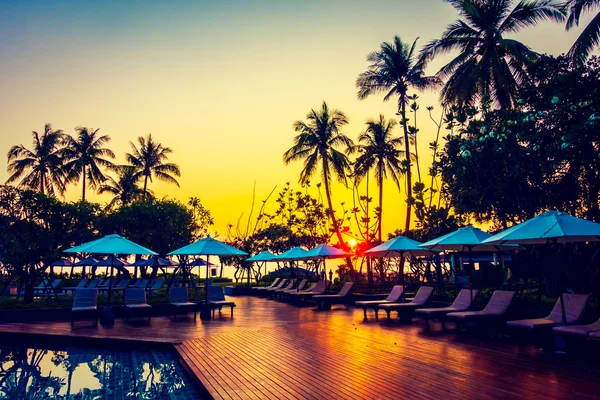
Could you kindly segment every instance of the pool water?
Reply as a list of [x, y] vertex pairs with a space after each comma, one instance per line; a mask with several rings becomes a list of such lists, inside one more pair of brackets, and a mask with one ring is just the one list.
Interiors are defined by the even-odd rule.
[[60, 350], [20, 345], [3, 345], [0, 349], [0, 399], [49, 399], [72, 400], [105, 399], [201, 399], [200, 394], [184, 372], [172, 353], [165, 351], [118, 351], [94, 348], [68, 347]]

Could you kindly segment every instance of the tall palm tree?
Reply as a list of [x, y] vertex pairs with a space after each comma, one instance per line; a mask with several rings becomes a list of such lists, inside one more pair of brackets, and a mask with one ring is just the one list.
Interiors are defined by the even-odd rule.
[[11, 148], [7, 154], [8, 160], [8, 171], [10, 175], [5, 184], [10, 184], [20, 180], [18, 186], [36, 190], [43, 194], [55, 195], [56, 192], [64, 194], [66, 186], [66, 177], [62, 155], [61, 156], [64, 134], [62, 130], [53, 130], [51, 124], [47, 123], [42, 134], [35, 131], [32, 132], [33, 140], [33, 149], [31, 150], [22, 145], [16, 145]]
[[403, 144], [402, 138], [392, 136], [393, 128], [398, 124], [394, 119], [386, 120], [384, 116], [380, 115], [378, 120], [371, 119], [366, 122], [367, 128], [358, 138], [358, 144], [354, 146], [353, 151], [358, 151], [360, 154], [354, 163], [354, 176], [357, 183], [369, 174], [370, 170], [374, 169], [375, 176], [379, 190], [379, 205], [378, 238], [381, 243], [382, 240], [383, 180], [389, 176], [396, 184], [399, 189], [400, 185], [399, 177], [402, 173], [402, 163], [399, 156], [404, 152], [397, 148]]
[[[109, 203], [107, 208], [112, 209], [118, 206], [124, 206], [140, 200], [144, 198], [144, 192], [139, 185], [139, 180], [136, 174], [136, 169], [131, 166], [120, 166], [116, 168], [118, 172], [118, 177], [116, 180], [109, 176], [105, 182], [99, 186], [98, 193], [101, 194], [108, 193], [113, 195], [113, 197]], [[152, 191], [148, 190], [148, 194], [152, 195]]]
[[564, 10], [552, 0], [522, 0], [513, 8], [513, 0], [445, 0], [457, 10], [461, 18], [449, 25], [440, 38], [431, 41], [421, 51], [421, 61], [429, 61], [439, 55], [459, 50], [459, 54], [439, 70], [437, 77], [446, 81], [441, 93], [442, 104], [474, 105], [478, 100], [487, 99], [493, 104], [502, 108], [513, 106], [517, 87], [525, 79], [527, 68], [539, 55], [519, 41], [503, 37], [507, 34], [513, 34], [524, 28], [535, 26], [538, 22], [548, 20], [560, 22], [564, 20]]
[[181, 173], [178, 165], [171, 163], [165, 163], [169, 155], [173, 152], [171, 148], [165, 147], [160, 143], [154, 141], [150, 133], [146, 138], [138, 136], [139, 150], [133, 142], [129, 142], [133, 153], [127, 153], [126, 158], [127, 162], [136, 169], [136, 177], [144, 179], [143, 191], [145, 199], [147, 192], [148, 181], [152, 182], [153, 176], [163, 181], [176, 184], [179, 188], [179, 183], [172, 175], [179, 177]]
[[409, 100], [408, 92], [411, 88], [422, 90], [434, 87], [439, 83], [438, 78], [426, 76], [424, 72], [425, 61], [416, 60], [415, 49], [418, 38], [409, 46], [396, 35], [392, 43], [384, 42], [380, 45], [380, 50], [370, 53], [367, 58], [370, 64], [367, 70], [359, 75], [356, 81], [359, 99], [364, 99], [375, 93], [385, 93], [384, 102], [397, 96], [398, 106], [398, 113], [401, 117], [400, 122], [404, 130], [405, 162], [407, 189], [407, 207], [405, 231], [410, 229], [412, 198], [412, 189], [411, 158], [408, 122], [406, 115], [406, 107]]
[[103, 182], [107, 179], [100, 167], [108, 169], [114, 169], [115, 165], [107, 158], [115, 159], [115, 155], [112, 151], [104, 146], [110, 141], [110, 137], [106, 135], [99, 135], [99, 129], [92, 129], [85, 127], [76, 127], [77, 137], [66, 136], [66, 146], [63, 152], [63, 156], [65, 160], [65, 168], [68, 174], [66, 179], [70, 182], [76, 182], [82, 179], [82, 201], [86, 201], [86, 188], [96, 189]]
[[[600, 11], [587, 25], [569, 51], [568, 55], [576, 61], [581, 63], [587, 60], [593, 49], [597, 47], [600, 43]], [[579, 25], [581, 14], [589, 11], [600, 6], [600, 2], [596, 0], [569, 0], [566, 4], [569, 8], [569, 13], [565, 29], [569, 30], [573, 27]]]
[[338, 181], [346, 183], [346, 172], [350, 170], [350, 162], [345, 153], [335, 148], [343, 145], [345, 151], [353, 146], [353, 141], [340, 131], [349, 123], [345, 113], [335, 109], [330, 109], [324, 101], [320, 109], [312, 109], [306, 116], [307, 121], [296, 121], [293, 125], [294, 129], [298, 134], [294, 139], [294, 145], [284, 153], [283, 158], [285, 165], [297, 160], [304, 160], [304, 168], [301, 172], [299, 182], [304, 185], [308, 183], [310, 179], [315, 173], [320, 165], [322, 177], [331, 218], [334, 229], [340, 244], [344, 243], [338, 222], [334, 212], [331, 193], [331, 180], [335, 177]]

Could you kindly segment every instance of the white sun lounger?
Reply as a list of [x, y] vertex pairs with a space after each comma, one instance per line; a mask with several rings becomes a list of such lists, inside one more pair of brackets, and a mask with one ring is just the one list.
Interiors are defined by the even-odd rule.
[[375, 312], [376, 319], [378, 319], [379, 306], [384, 304], [397, 303], [401, 301], [403, 296], [404, 290], [404, 285], [395, 285], [390, 292], [387, 297], [383, 300], [375, 300], [355, 301], [355, 306], [363, 308], [364, 315], [364, 319], [368, 318], [367, 317], [367, 309], [373, 309]]

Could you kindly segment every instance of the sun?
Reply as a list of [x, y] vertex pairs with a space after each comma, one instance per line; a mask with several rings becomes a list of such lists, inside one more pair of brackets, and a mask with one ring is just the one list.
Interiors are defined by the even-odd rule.
[[349, 240], [349, 244], [351, 247], [355, 247], [357, 244], [357, 243], [355, 239], [351, 239]]

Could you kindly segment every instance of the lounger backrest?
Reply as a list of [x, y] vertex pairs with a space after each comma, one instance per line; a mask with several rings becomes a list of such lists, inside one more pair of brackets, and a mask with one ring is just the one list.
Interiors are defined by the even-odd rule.
[[133, 288], [131, 289], [127, 289], [125, 292], [125, 304], [127, 305], [131, 305], [146, 304], [146, 293], [144, 289], [137, 288]]
[[205, 286], [211, 286], [213, 283], [213, 279], [207, 279], [205, 282]]
[[[565, 311], [567, 323], [573, 323], [578, 321], [581, 317], [585, 309], [585, 307], [589, 298], [589, 295], [564, 293], [563, 295], [565, 307]], [[555, 304], [553, 309], [548, 318], [562, 323], [562, 309], [559, 296], [559, 298]]]
[[288, 281], [287, 279], [282, 279], [280, 282], [275, 288], [279, 289], [280, 288], [284, 287]]
[[122, 289], [127, 288], [128, 284], [129, 286], [130, 279], [122, 279], [116, 286], [117, 288]]
[[77, 289], [75, 295], [73, 304], [73, 308], [78, 307], [92, 307], [97, 306], [98, 290], [96, 289], [83, 288], [81, 289]]
[[512, 291], [496, 290], [493, 294], [483, 311], [491, 313], [500, 314], [506, 313], [509, 309], [515, 296], [516, 292]]
[[346, 282], [338, 294], [340, 296], [345, 296], [349, 295], [353, 287], [354, 283], [352, 282]]
[[131, 285], [134, 287], [137, 287], [139, 283], [140, 283], [142, 279], [140, 278], [136, 278], [138, 279], [135, 279]]
[[51, 287], [54, 289], [58, 288], [60, 285], [62, 281], [62, 279], [55, 279], [52, 283]]
[[36, 287], [34, 288], [38, 289], [42, 289], [46, 287], [48, 285], [49, 281], [46, 279], [45, 279]]
[[304, 289], [308, 283], [308, 279], [303, 279], [300, 283], [297, 288], [297, 290], [304, 290]]
[[75, 288], [77, 289], [84, 288], [88, 282], [88, 280], [86, 279], [82, 279]]
[[424, 305], [428, 303], [431, 298], [432, 295], [434, 290], [434, 287], [428, 286], [421, 286], [418, 290], [411, 304], [420, 305]]
[[388, 295], [385, 300], [389, 302], [396, 302], [400, 300], [403, 294], [404, 289], [403, 285], [395, 285], [392, 289], [390, 293]]
[[208, 287], [208, 301], [223, 301], [226, 299], [225, 298], [222, 286], [214, 285]]
[[99, 285], [100, 281], [101, 280], [96, 279], [92, 279], [94, 280], [91, 280], [88, 286], [88, 288], [95, 288]]
[[[457, 296], [451, 306], [460, 309], [468, 309], [471, 305], [471, 298], [470, 289], [462, 289]], [[473, 299], [475, 299], [479, 291], [473, 288]]]
[[268, 285], [269, 288], [273, 288], [277, 286], [280, 282], [281, 278], [276, 278], [272, 283], [269, 287]]
[[186, 287], [171, 287], [169, 290], [169, 298], [171, 303], [185, 303], [189, 302], [188, 291]]
[[147, 279], [141, 279], [143, 280], [139, 280], [137, 284], [134, 286], [137, 288], [141, 288], [143, 289], [147, 287], [149, 282], [149, 280]]
[[151, 287], [153, 289], [161, 289], [164, 284], [164, 280], [156, 280]]
[[292, 289], [294, 287], [296, 280], [297, 279], [291, 279], [289, 282], [289, 283], [285, 289]]

